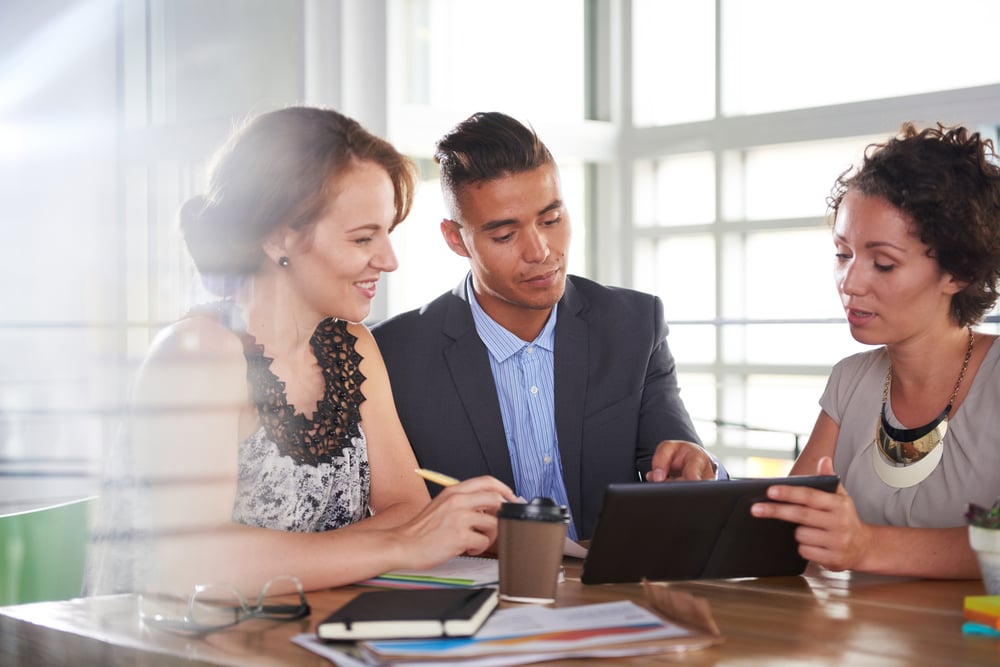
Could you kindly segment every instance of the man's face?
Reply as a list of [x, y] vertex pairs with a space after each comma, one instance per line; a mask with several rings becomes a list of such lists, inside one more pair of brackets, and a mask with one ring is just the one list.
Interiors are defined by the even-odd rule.
[[567, 253], [571, 234], [569, 218], [562, 197], [558, 173], [554, 163], [530, 171], [508, 175], [487, 182], [465, 186], [455, 195], [456, 221], [445, 220], [440, 228], [452, 250], [470, 260], [474, 287], [479, 303], [492, 318], [509, 330], [516, 332], [524, 328], [526, 322], [543, 321], [562, 295], [565, 287]]

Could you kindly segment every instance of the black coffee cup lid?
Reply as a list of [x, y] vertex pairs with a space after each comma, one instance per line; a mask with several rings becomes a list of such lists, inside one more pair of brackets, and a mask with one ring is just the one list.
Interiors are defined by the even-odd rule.
[[553, 499], [545, 497], [537, 497], [526, 503], [504, 502], [496, 515], [500, 518], [520, 519], [559, 522], [569, 522], [569, 516], [568, 507], [557, 504]]

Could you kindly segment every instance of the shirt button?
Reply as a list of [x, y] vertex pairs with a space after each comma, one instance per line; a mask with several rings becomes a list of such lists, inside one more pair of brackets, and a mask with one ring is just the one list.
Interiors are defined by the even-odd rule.
[[548, 465], [551, 461], [551, 457], [549, 455], [545, 455], [543, 458], [543, 462]]
[[534, 350], [534, 347], [532, 346], [528, 346], [527, 349], [526, 348], [528, 354], [532, 354]]
[[538, 394], [538, 390], [537, 386], [532, 386], [530, 389], [530, 393], [534, 395]]

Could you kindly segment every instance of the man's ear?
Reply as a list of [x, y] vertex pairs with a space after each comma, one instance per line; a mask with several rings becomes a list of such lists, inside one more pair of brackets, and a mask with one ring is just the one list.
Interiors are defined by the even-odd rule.
[[452, 219], [443, 219], [440, 225], [441, 232], [449, 248], [458, 255], [466, 258], [470, 257], [467, 249], [461, 231], [461, 225]]

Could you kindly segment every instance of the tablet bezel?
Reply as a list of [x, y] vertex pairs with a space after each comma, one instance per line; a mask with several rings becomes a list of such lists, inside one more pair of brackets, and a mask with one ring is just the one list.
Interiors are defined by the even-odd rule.
[[807, 563], [799, 554], [794, 534], [796, 524], [774, 519], [762, 519], [750, 515], [750, 504], [766, 499], [766, 488], [774, 484], [807, 486], [831, 492], [837, 490], [838, 476], [794, 476], [796, 477], [616, 484], [607, 487], [597, 524], [582, 571], [581, 580], [585, 584], [637, 582], [643, 578], [654, 580], [680, 580], [800, 575]]

